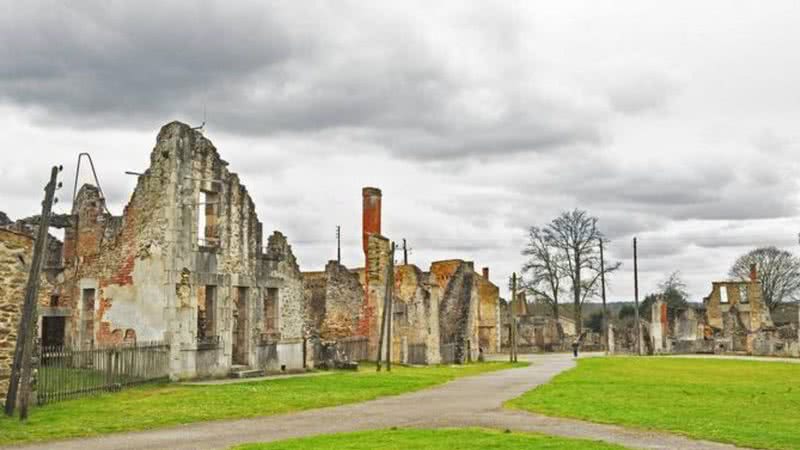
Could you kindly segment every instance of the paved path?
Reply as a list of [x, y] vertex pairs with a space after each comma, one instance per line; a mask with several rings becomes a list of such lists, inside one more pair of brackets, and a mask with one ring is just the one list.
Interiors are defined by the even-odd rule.
[[151, 431], [108, 435], [102, 437], [47, 443], [22, 447], [26, 449], [67, 449], [86, 450], [109, 449], [219, 449], [246, 442], [265, 442], [312, 435], [397, 427], [448, 427], [477, 426], [538, 432], [569, 437], [593, 439], [616, 443], [632, 448], [657, 449], [732, 449], [736, 447], [716, 443], [695, 441], [679, 436], [549, 417], [501, 409], [502, 402], [516, 397], [538, 385], [546, 382], [555, 375], [574, 366], [574, 362], [569, 355], [529, 356], [535, 365], [525, 368], [508, 370], [459, 379], [442, 386], [412, 393], [355, 404], [262, 418], [194, 424]]

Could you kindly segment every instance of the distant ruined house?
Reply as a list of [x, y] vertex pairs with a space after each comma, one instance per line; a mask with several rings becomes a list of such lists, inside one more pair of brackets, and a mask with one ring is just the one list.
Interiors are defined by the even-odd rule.
[[667, 304], [659, 299], [652, 306], [652, 320], [646, 330], [648, 338], [648, 351], [652, 353], [735, 353], [763, 356], [800, 356], [797, 325], [792, 322], [778, 327], [773, 322], [769, 309], [763, 299], [762, 287], [754, 265], [748, 281], [713, 281], [710, 294], [704, 298], [702, 307], [691, 306], [669, 313]]

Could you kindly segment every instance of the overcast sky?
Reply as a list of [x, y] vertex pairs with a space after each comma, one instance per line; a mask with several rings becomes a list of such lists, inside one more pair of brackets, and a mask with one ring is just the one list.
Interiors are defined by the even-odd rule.
[[611, 300], [633, 299], [631, 239], [640, 237], [640, 288], [643, 296], [671, 271], [680, 270], [696, 302], [709, 292], [711, 280], [723, 279], [736, 256], [755, 246], [797, 247], [798, 217], [797, 162], [800, 108], [800, 3], [795, 1], [545, 2], [402, 2], [26, 1], [0, 0], [0, 208], [14, 218], [36, 213], [51, 164], [65, 165], [64, 185], [57, 211], [69, 211], [77, 153], [91, 152], [113, 213], [120, 214], [136, 182], [124, 170], [145, 171], [159, 127], [175, 119], [199, 126], [207, 110], [206, 134], [248, 187], [266, 230], [279, 229], [288, 236], [303, 270], [320, 270], [335, 254], [335, 226], [343, 226], [343, 262], [352, 268], [363, 264], [360, 243], [361, 186], [376, 186], [384, 190], [384, 234], [397, 241], [406, 238], [413, 249], [411, 261], [426, 269], [432, 260], [460, 257], [491, 268], [493, 280], [500, 286], [521, 264], [526, 227], [545, 224], [561, 211], [579, 207], [598, 217], [602, 229], [612, 241], [608, 256], [624, 266], [611, 280]]

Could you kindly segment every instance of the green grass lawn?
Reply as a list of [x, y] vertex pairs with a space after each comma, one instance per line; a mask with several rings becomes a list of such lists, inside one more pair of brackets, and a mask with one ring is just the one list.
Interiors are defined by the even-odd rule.
[[500, 431], [468, 428], [469, 429], [443, 429], [431, 430], [409, 429], [387, 430], [330, 435], [260, 444], [251, 444], [235, 447], [236, 450], [303, 450], [307, 449], [326, 450], [395, 450], [418, 449], [438, 450], [529, 449], [602, 450], [623, 449], [624, 447], [599, 442], [524, 433], [505, 433]]
[[800, 364], [730, 360], [614, 357], [581, 359], [576, 368], [558, 376], [551, 382], [509, 402], [507, 406], [550, 415], [571, 417], [597, 422], [619, 424], [675, 432], [698, 438], [761, 448], [800, 449]]
[[483, 363], [460, 366], [437, 366], [417, 368], [393, 367], [392, 373], [376, 373], [373, 367], [365, 367], [359, 372], [339, 372], [327, 376], [281, 379], [239, 384], [208, 386], [192, 386], [173, 384], [164, 384], [136, 387], [116, 393], [53, 404], [31, 410], [29, 421], [23, 425], [17, 418], [0, 418], [0, 445], [32, 441], [88, 436], [114, 432], [140, 430], [204, 421], [263, 416], [364, 401], [426, 388], [461, 377], [520, 366], [507, 363]]

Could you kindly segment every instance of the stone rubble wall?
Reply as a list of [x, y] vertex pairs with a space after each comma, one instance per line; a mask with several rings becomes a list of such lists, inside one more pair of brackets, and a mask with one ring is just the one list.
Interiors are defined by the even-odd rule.
[[[0, 228], [0, 407], [3, 403], [9, 386], [9, 380], [14, 351], [17, 341], [18, 326], [21, 319], [25, 288], [28, 280], [29, 266], [32, 260], [34, 240], [31, 235]], [[38, 296], [38, 306], [43, 307], [49, 306], [51, 296], [58, 293], [57, 287], [48, 272], [43, 270], [41, 278]]]

